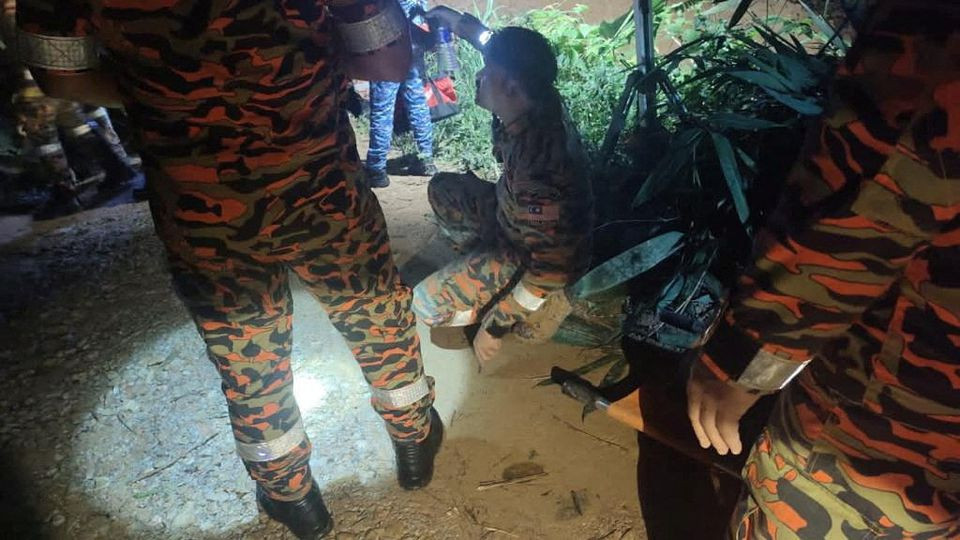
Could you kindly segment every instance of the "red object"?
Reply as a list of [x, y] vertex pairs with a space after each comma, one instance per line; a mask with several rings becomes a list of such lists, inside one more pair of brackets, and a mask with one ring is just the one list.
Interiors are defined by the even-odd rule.
[[[424, 91], [432, 122], [437, 122], [455, 115], [460, 112], [458, 100], [453, 79], [448, 75], [436, 78], [428, 78], [424, 80]], [[395, 107], [394, 120], [394, 132], [399, 134], [409, 131], [410, 127], [407, 111], [399, 91]]]

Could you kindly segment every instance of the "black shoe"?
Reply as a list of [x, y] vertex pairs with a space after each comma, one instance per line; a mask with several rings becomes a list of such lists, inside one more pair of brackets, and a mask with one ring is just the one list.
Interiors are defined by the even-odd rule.
[[409, 169], [410, 175], [423, 176], [432, 176], [438, 173], [438, 170], [432, 158], [421, 158], [415, 158]]
[[420, 442], [407, 442], [393, 441], [396, 457], [398, 483], [404, 490], [415, 490], [425, 487], [431, 482], [434, 468], [434, 460], [442, 442], [444, 429], [440, 416], [435, 409], [430, 408], [431, 427], [427, 438]]
[[384, 188], [390, 186], [390, 181], [386, 171], [367, 168], [364, 169], [368, 185], [372, 188]]
[[300, 540], [314, 540], [322, 538], [333, 529], [333, 520], [323, 501], [318, 485], [314, 482], [311, 489], [304, 498], [296, 501], [280, 501], [269, 498], [258, 484], [257, 489], [257, 500], [259, 505], [269, 517], [283, 524]]

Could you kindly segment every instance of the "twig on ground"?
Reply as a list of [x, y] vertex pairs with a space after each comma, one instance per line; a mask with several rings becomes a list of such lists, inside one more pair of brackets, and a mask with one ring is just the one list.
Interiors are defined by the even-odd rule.
[[148, 473], [143, 475], [130, 483], [136, 483], [156, 475], [172, 467], [192, 452], [205, 445], [220, 434], [217, 433], [210, 436], [202, 442], [194, 446], [182, 454], [171, 462]]
[[519, 535], [513, 533], [499, 528], [486, 525], [482, 527], [485, 532], [498, 533], [504, 534], [511, 537], [515, 538], [519, 538]]
[[117, 413], [117, 417], [122, 426], [132, 433], [133, 434], [137, 436], [139, 436], [139, 434], [130, 427], [125, 421], [122, 415], [122, 414]]
[[557, 420], [564, 424], [571, 429], [578, 432], [586, 435], [605, 444], [616, 447], [625, 452], [631, 451], [626, 447], [622, 445], [595, 435], [577, 427], [565, 420], [564, 420], [556, 415], [551, 415]]
[[621, 534], [619, 540], [621, 540], [627, 536], [632, 530], [632, 527], [628, 528]]
[[583, 511], [579, 500], [577, 495], [575, 491], [571, 490], [570, 494], [576, 511], [579, 516], [583, 516]]
[[547, 472], [542, 472], [523, 477], [507, 480], [482, 482], [477, 486], [477, 491], [483, 491], [495, 488], [527, 483], [547, 475]]

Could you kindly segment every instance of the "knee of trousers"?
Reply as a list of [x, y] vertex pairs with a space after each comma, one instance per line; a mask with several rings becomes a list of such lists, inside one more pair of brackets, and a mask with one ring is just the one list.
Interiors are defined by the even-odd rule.
[[436, 289], [434, 276], [429, 276], [414, 288], [412, 308], [418, 320], [430, 327], [458, 327], [467, 326], [475, 322], [476, 316], [476, 311], [472, 309], [459, 310], [445, 303]]
[[457, 194], [462, 188], [462, 182], [461, 175], [455, 173], [445, 172], [441, 172], [434, 175], [430, 180], [428, 184], [428, 200], [435, 213], [442, 218], [446, 213], [447, 209], [456, 207], [459, 200]]

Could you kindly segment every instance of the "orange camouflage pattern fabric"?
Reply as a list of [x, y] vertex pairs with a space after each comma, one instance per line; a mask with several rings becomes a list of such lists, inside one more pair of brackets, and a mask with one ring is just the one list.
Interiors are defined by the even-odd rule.
[[810, 133], [803, 156], [788, 179], [786, 195], [758, 247], [756, 262], [743, 277], [728, 310], [700, 358], [720, 379], [737, 379], [759, 349], [798, 361], [815, 357], [799, 378], [783, 392], [774, 414], [743, 468], [747, 490], [731, 525], [731, 537], [791, 539], [858, 538], [960, 538], [960, 156], [960, 5], [950, 1], [881, 1], [832, 82], [829, 109]]
[[[347, 83], [324, 2], [229, 0], [103, 0], [98, 2], [21, 0], [17, 23], [27, 31], [50, 35], [94, 35], [103, 46], [118, 81], [139, 143], [157, 232], [166, 247], [175, 288], [189, 309], [208, 348], [209, 357], [220, 372], [236, 441], [255, 444], [276, 439], [300, 422], [300, 412], [294, 400], [290, 365], [292, 316], [288, 271], [293, 271], [326, 308], [334, 325], [349, 343], [367, 381], [376, 389], [396, 390], [424, 377], [409, 288], [401, 282], [392, 258], [382, 211], [374, 195], [360, 183], [360, 163], [346, 111]], [[300, 499], [311, 487], [309, 464], [310, 443], [305, 439], [294, 451], [270, 462], [244, 461], [251, 476], [275, 499]], [[422, 440], [428, 434], [431, 394], [397, 411], [373, 400], [393, 439]]]
[[[521, 287], [534, 297], [542, 299], [553, 293], [559, 294], [589, 267], [593, 221], [593, 200], [590, 179], [585, 168], [586, 160], [577, 132], [567, 117], [559, 101], [552, 103], [548, 102], [506, 125], [495, 120], [493, 133], [494, 155], [502, 163], [503, 174], [496, 184], [481, 180], [473, 175], [439, 174], [430, 181], [428, 195], [442, 232], [460, 249], [471, 253], [429, 277], [416, 288], [414, 306], [420, 319], [432, 326], [450, 325], [454, 318], [460, 326], [479, 322], [495, 336], [501, 336], [522, 325], [534, 311], [518, 302], [514, 294], [503, 294], [515, 285]], [[475, 321], [483, 308], [489, 308], [483, 321]]]

